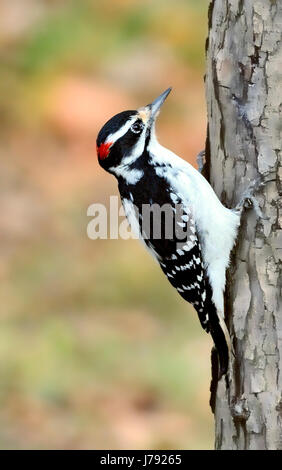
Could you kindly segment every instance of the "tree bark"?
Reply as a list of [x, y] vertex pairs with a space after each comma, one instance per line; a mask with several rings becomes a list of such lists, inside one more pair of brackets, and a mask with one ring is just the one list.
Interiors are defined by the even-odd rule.
[[281, 300], [281, 251], [282, 240], [279, 193], [279, 183], [281, 188], [282, 170], [281, 166], [282, 62], [281, 34], [282, 30], [282, 0], [212, 0], [209, 10], [209, 35], [207, 43], [207, 64], [206, 89], [208, 112], [208, 129], [206, 153], [210, 182], [222, 202], [229, 207], [234, 207], [253, 180], [261, 176], [265, 184], [255, 195], [265, 218], [259, 218], [254, 210], [248, 210], [243, 213], [237, 242], [232, 254], [225, 295], [227, 322], [231, 335], [235, 353], [230, 365], [229, 381], [221, 380], [217, 388], [215, 418], [215, 449], [282, 449], [282, 323]]

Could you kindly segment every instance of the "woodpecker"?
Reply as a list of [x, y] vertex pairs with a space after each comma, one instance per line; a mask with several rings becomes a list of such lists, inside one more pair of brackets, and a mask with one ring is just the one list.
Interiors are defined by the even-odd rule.
[[[226, 269], [229, 263], [230, 253], [235, 242], [240, 221], [240, 211], [228, 209], [222, 205], [209, 183], [194, 167], [160, 144], [156, 138], [155, 123], [161, 107], [171, 90], [170, 87], [151, 103], [138, 109], [121, 112], [110, 119], [101, 129], [97, 138], [97, 152], [99, 164], [108, 172], [116, 177], [122, 203], [129, 223], [146, 245], [149, 251], [157, 261], [170, 283], [186, 301], [193, 305], [198, 314], [201, 325], [212, 336], [219, 359], [219, 378], [227, 373], [231, 349], [230, 337], [224, 319], [224, 291], [226, 279]], [[143, 228], [142, 209], [144, 205], [152, 206], [156, 204], [162, 206], [166, 205], [171, 208], [175, 224], [187, 232], [187, 239], [180, 244], [178, 237], [174, 234], [166, 237], [164, 231], [165, 221], [161, 218], [161, 233], [159, 237], [154, 237]], [[183, 208], [180, 218], [176, 216], [179, 204]]]

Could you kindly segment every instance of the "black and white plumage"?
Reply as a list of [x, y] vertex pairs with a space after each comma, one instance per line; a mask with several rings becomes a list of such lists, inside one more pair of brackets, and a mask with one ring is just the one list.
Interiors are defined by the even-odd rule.
[[[221, 375], [226, 373], [231, 349], [229, 334], [224, 321], [224, 308], [223, 295], [225, 284], [225, 272], [229, 262], [229, 256], [235, 240], [240, 219], [240, 213], [224, 207], [205, 178], [188, 163], [158, 143], [155, 132], [155, 120], [160, 108], [171, 89], [168, 89], [151, 104], [136, 111], [126, 111], [115, 116], [104, 125], [97, 138], [97, 151], [100, 165], [117, 178], [122, 203], [129, 222], [133, 230], [138, 233], [172, 285], [186, 301], [193, 305], [198, 314], [202, 327], [212, 335], [219, 357]], [[170, 207], [175, 227], [179, 226], [186, 235], [186, 239], [180, 242], [175, 233], [169, 237], [165, 236], [165, 222], [160, 215], [160, 237], [153, 237], [149, 225], [144, 226], [142, 215], [144, 206], [154, 207], [154, 205]], [[183, 208], [179, 216], [179, 207]]]

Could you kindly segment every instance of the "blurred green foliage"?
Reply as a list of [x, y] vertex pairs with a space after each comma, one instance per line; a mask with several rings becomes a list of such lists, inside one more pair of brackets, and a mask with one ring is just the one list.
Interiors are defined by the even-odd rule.
[[[150, 41], [158, 41], [170, 44], [175, 54], [180, 55], [190, 66], [203, 67], [204, 60], [203, 47], [206, 35], [206, 27], [202, 19], [206, 11], [206, 1], [201, 2], [180, 0], [176, 3], [159, 0], [152, 2], [132, 2], [131, 6], [124, 7], [122, 2], [113, 3], [112, 1], [98, 2], [84, 0], [79, 2], [75, 1], [68, 2], [65, 6], [52, 13], [33, 29], [19, 48], [17, 52], [20, 67], [26, 72], [33, 73], [46, 72], [46, 68], [53, 69], [69, 67], [85, 68], [98, 67], [100, 61], [115, 55], [120, 49], [127, 48], [140, 37], [145, 37]], [[188, 16], [190, 20], [188, 28], [185, 20]], [[183, 24], [178, 21], [182, 16]]]

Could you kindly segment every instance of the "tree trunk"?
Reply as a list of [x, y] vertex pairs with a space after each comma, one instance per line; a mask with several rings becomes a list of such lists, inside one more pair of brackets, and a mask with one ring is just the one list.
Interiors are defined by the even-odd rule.
[[208, 111], [208, 131], [206, 153], [210, 181], [217, 194], [225, 205], [234, 208], [252, 181], [260, 176], [266, 183], [255, 195], [265, 218], [259, 218], [253, 209], [244, 212], [236, 246], [233, 251], [226, 287], [226, 314], [235, 353], [230, 369], [229, 382], [221, 380], [218, 385], [216, 400], [215, 419], [216, 436], [215, 445], [217, 449], [282, 449], [282, 323], [281, 300], [281, 249], [282, 233], [279, 224], [279, 185], [282, 175], [281, 161], [282, 65], [281, 33], [282, 29], [282, 0], [212, 0], [209, 11], [209, 37], [207, 43], [207, 66], [206, 87]]

